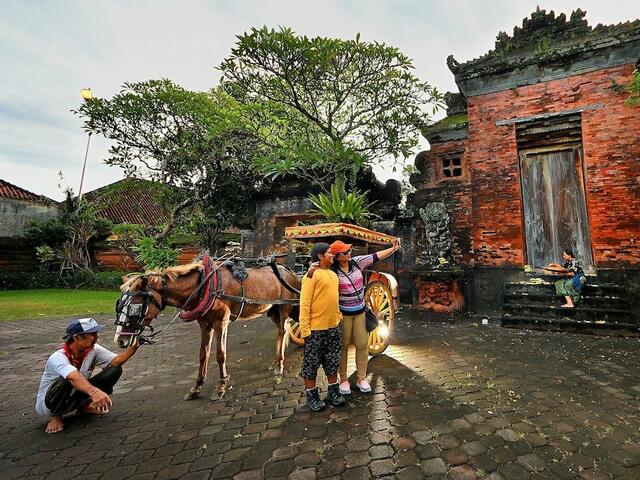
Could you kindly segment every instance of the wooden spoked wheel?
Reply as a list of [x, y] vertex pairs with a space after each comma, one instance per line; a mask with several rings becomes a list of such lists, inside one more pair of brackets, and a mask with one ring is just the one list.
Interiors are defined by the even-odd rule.
[[373, 281], [366, 286], [364, 295], [366, 304], [378, 318], [378, 327], [369, 333], [368, 342], [368, 347], [369, 355], [374, 356], [382, 354], [389, 345], [394, 325], [395, 314], [394, 307], [394, 302], [391, 290], [383, 283], [379, 281]]
[[289, 335], [290, 341], [297, 346], [304, 346], [304, 339], [301, 335], [300, 328], [298, 320], [289, 319], [286, 324], [286, 329]]

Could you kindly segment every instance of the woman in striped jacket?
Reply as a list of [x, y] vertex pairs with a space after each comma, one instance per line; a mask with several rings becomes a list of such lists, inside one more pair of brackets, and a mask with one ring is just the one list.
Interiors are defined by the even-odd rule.
[[362, 271], [377, 261], [387, 258], [400, 248], [399, 239], [395, 239], [391, 247], [372, 254], [351, 257], [352, 245], [337, 240], [331, 244], [330, 249], [334, 256], [334, 270], [337, 274], [339, 279], [339, 302], [340, 310], [343, 315], [343, 329], [342, 346], [339, 371], [340, 381], [339, 392], [344, 395], [351, 394], [351, 389], [347, 374], [347, 364], [349, 344], [353, 343], [356, 349], [357, 387], [363, 393], [371, 392], [371, 387], [366, 378], [368, 358], [368, 334], [366, 330], [364, 292], [365, 285]]

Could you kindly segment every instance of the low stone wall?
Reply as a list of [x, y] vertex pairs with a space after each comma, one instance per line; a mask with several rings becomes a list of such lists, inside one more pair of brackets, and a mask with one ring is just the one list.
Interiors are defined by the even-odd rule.
[[59, 212], [57, 205], [49, 205], [23, 200], [19, 200], [8, 198], [2, 198], [0, 201], [0, 237], [11, 238], [15, 239], [23, 236], [25, 229], [30, 221], [44, 221], [58, 216]]
[[19, 241], [15, 238], [4, 237], [0, 237], [0, 270], [9, 271], [16, 271], [20, 272], [33, 271], [37, 269], [39, 264], [38, 260], [35, 254], [35, 249], [23, 241]]

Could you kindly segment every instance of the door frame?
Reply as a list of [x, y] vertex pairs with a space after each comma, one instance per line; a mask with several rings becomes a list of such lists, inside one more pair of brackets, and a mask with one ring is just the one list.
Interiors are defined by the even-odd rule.
[[586, 216], [588, 239], [587, 245], [591, 256], [592, 265], [587, 266], [583, 265], [586, 273], [596, 273], [596, 264], [591, 233], [591, 219], [587, 194], [586, 177], [586, 168], [584, 160], [584, 152], [582, 142], [566, 142], [568, 143], [523, 149], [517, 151], [518, 170], [520, 181], [520, 189], [522, 236], [525, 263], [529, 264], [529, 254], [527, 244], [525, 221], [524, 181], [522, 169], [522, 158], [530, 154], [551, 153], [564, 151], [568, 150], [578, 154], [579, 167], [575, 169], [577, 177], [577, 185], [583, 196]]

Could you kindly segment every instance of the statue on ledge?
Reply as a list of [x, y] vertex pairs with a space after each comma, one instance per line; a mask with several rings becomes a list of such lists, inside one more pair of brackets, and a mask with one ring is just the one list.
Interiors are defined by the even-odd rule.
[[450, 217], [444, 202], [432, 202], [419, 210], [419, 214], [425, 226], [424, 236], [417, 243], [420, 249], [416, 262], [417, 264], [433, 268], [438, 268], [444, 265], [449, 264], [453, 261], [452, 253], [453, 245], [453, 240], [450, 230]]

